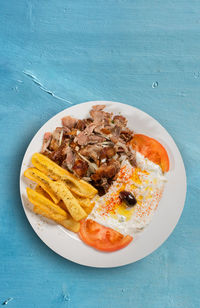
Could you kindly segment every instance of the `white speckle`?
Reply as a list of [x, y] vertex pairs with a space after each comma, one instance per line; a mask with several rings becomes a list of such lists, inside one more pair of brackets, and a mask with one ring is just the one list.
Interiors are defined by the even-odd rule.
[[63, 301], [68, 302], [70, 302], [70, 296], [67, 290], [67, 286], [66, 288], [65, 284], [63, 284], [62, 289], [62, 297]]
[[16, 86], [11, 89], [17, 92], [20, 90], [18, 90], [18, 86]]
[[186, 93], [182, 92], [181, 93], [180, 91], [179, 96], [186, 97]]
[[13, 300], [12, 296], [11, 298], [9, 298], [2, 303], [2, 305], [6, 305], [11, 301]]
[[157, 81], [152, 83], [152, 88], [154, 88], [158, 87], [158, 82]]

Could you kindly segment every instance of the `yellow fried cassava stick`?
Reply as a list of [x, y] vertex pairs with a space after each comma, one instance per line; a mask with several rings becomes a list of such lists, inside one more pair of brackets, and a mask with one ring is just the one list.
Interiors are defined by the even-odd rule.
[[[84, 211], [88, 214], [91, 212], [94, 206], [94, 202], [91, 202], [91, 199], [87, 198], [84, 198], [77, 195], [73, 193], [73, 195], [78, 201], [81, 207], [83, 207]], [[38, 185], [35, 187], [35, 191], [41, 194], [45, 197], [51, 200], [50, 196], [46, 192], [43, 188]], [[68, 212], [64, 203], [61, 199], [57, 204], [58, 206]]]
[[84, 209], [88, 216], [90, 214], [94, 207], [94, 204], [91, 204], [90, 207], [85, 207]]
[[60, 224], [67, 229], [76, 233], [79, 232], [80, 228], [80, 224], [81, 223], [77, 222], [70, 217], [71, 218], [65, 219], [59, 222], [59, 224]]
[[50, 184], [50, 186], [54, 192], [61, 198], [64, 203], [67, 209], [71, 215], [74, 220], [79, 221], [87, 216], [86, 212], [82, 208], [77, 200], [70, 191], [65, 183], [61, 181], [57, 181], [53, 182], [53, 180]]
[[[44, 189], [40, 186], [38, 184], [35, 188], [35, 191], [39, 193], [45, 197], [52, 201], [52, 200], [49, 195], [50, 194], [47, 194], [45, 190], [42, 190]], [[57, 204], [59, 207], [68, 212], [65, 205], [61, 199]]]
[[30, 188], [27, 188], [27, 192], [28, 198], [31, 203], [33, 203], [34, 207], [33, 211], [36, 213], [41, 215], [49, 219], [53, 220], [66, 228], [74, 232], [78, 232], [80, 228], [80, 223], [73, 220], [65, 211], [45, 197]]
[[41, 194], [45, 197], [52, 201], [52, 199], [48, 193], [38, 184], [37, 184], [35, 188], [35, 191]]
[[81, 197], [76, 194], [72, 192], [73, 195], [78, 201], [81, 206], [82, 207], [86, 208], [91, 206], [91, 200], [92, 199], [88, 198]]
[[58, 203], [60, 199], [58, 198], [54, 192], [50, 187], [49, 184], [51, 181], [46, 175], [37, 169], [35, 168], [29, 168], [24, 172], [24, 176], [32, 180], [41, 186], [50, 196], [54, 202], [54, 203]]
[[57, 205], [53, 203], [53, 202], [34, 190], [28, 187], [27, 188], [27, 192], [28, 198], [30, 202], [37, 206], [43, 206], [47, 208], [54, 214], [57, 220], [62, 220], [63, 218], [67, 218], [67, 213]]
[[65, 182], [68, 186], [69, 189], [76, 194], [82, 197], [88, 198], [92, 198], [97, 192], [97, 191], [93, 186], [88, 183], [84, 181], [79, 179], [66, 170], [62, 168], [55, 163], [47, 157], [44, 155], [39, 153], [35, 153], [32, 157], [32, 162], [35, 167], [46, 174], [48, 176], [55, 180], [60, 180], [65, 181]]
[[[91, 199], [82, 197], [79, 196], [74, 193], [72, 193], [73, 195], [78, 201], [82, 208], [83, 207], [84, 209], [88, 208], [89, 209], [93, 208], [94, 205], [91, 205]], [[47, 192], [38, 184], [35, 188], [35, 191], [41, 194], [47, 198], [50, 198], [48, 199], [52, 200]], [[64, 205], [62, 200], [60, 200], [57, 204], [57, 205], [66, 210], [66, 206]]]
[[75, 221], [70, 217], [66, 219], [66, 218], [61, 219], [63, 220], [56, 220], [54, 216], [53, 217], [51, 211], [47, 208], [43, 206], [40, 206], [34, 205], [34, 207], [33, 211], [37, 214], [39, 214], [49, 219], [53, 220], [59, 224], [63, 226], [67, 229], [74, 232], [79, 232], [80, 227], [80, 223]]

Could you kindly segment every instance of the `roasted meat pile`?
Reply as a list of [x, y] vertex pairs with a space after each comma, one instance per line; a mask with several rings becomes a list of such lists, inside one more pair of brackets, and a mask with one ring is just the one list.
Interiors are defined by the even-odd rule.
[[98, 189], [100, 195], [105, 194], [116, 177], [121, 165], [122, 161], [126, 159], [133, 165], [135, 165], [135, 157], [129, 148], [128, 143], [133, 136], [133, 132], [127, 127], [127, 119], [121, 115], [114, 115], [104, 111], [105, 105], [97, 105], [92, 107], [89, 118], [81, 120], [67, 116], [62, 119], [62, 127], [57, 127], [53, 133], [45, 133], [41, 152], [62, 167], [68, 170], [77, 176], [89, 182]]

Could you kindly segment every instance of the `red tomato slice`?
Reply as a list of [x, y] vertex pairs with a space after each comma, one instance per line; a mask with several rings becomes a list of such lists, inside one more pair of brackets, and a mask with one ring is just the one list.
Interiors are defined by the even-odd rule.
[[124, 236], [120, 233], [112, 229], [105, 227], [90, 219], [86, 219], [88, 220], [82, 220], [80, 226], [79, 236], [83, 242], [84, 242], [88, 245], [93, 247], [99, 250], [107, 252], [112, 252], [121, 249], [125, 247], [131, 242], [133, 238], [130, 235]]
[[144, 135], [140, 134], [135, 134], [131, 141], [130, 140], [131, 145], [134, 150], [139, 152], [153, 162], [161, 166], [162, 171], [165, 172], [169, 171], [169, 158], [167, 152], [163, 146], [157, 141], [154, 139]]

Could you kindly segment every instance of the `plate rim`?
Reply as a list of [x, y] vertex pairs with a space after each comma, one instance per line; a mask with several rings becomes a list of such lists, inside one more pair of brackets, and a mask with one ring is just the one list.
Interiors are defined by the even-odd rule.
[[[46, 121], [38, 130], [32, 138], [27, 147], [23, 157], [20, 169], [19, 180], [20, 195], [22, 206], [29, 223], [34, 231], [43, 243], [49, 248], [57, 254], [66, 259], [72, 262], [85, 266], [97, 268], [110, 268], [119, 267], [134, 263], [145, 258], [162, 246], [170, 236], [172, 234], [178, 223], [182, 214], [185, 204], [187, 192], [187, 176], [183, 159], [178, 147], [175, 142], [173, 138], [159, 121], [144, 111], [136, 107], [129, 104], [119, 102], [111, 101], [99, 100], [94, 101], [87, 101], [82, 103], [74, 104], [64, 109], [57, 113]], [[162, 127], [162, 128], [171, 140], [170, 140], [175, 146], [180, 158], [182, 166], [182, 170], [184, 174], [184, 193], [183, 204], [180, 211], [176, 222], [173, 227], [165, 238], [157, 246], [140, 258], [133, 261], [121, 263], [117, 265], [104, 265], [106, 264], [100, 265], [92, 265], [87, 262], [79, 261], [75, 260], [71, 257], [67, 257], [47, 243], [45, 241], [42, 237], [40, 233], [34, 227], [29, 218], [27, 212], [23, 199], [22, 194], [22, 184], [23, 186], [22, 180], [23, 172], [22, 172], [27, 153], [33, 141], [36, 137], [44, 128], [48, 123], [58, 117], [65, 111], [69, 112], [74, 107], [78, 105], [86, 105], [91, 106], [97, 104], [109, 104], [107, 103], [122, 105], [127, 106], [134, 110], [138, 111], [144, 115], [150, 118], [158, 125]]]

